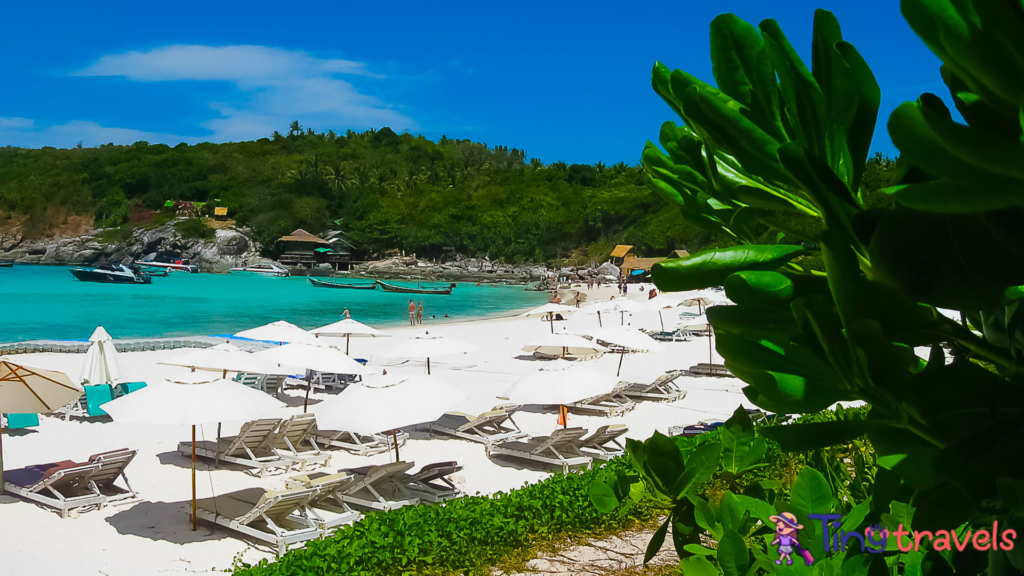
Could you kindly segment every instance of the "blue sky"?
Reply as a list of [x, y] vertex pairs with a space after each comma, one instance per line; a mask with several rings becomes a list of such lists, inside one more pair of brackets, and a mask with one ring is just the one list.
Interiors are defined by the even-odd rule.
[[657, 59], [711, 81], [708, 24], [717, 13], [733, 12], [752, 23], [774, 17], [809, 64], [812, 11], [819, 6], [837, 13], [846, 38], [857, 46], [876, 74], [884, 96], [873, 148], [895, 154], [884, 129], [885, 118], [898, 104], [931, 90], [948, 99], [938, 74], [939, 63], [906, 25], [894, 0], [764, 2], [747, 0], [711, 2], [690, 1], [629, 3], [575, 2], [539, 3], [313, 2], [12, 3], [4, 7], [8, 24], [0, 35], [4, 89], [0, 91], [0, 145], [64, 147], [105, 143], [230, 141], [259, 138], [296, 120], [319, 131], [389, 126], [434, 138], [444, 135], [521, 148], [546, 162], [637, 162], [644, 144], [672, 114], [649, 87], [650, 68]]

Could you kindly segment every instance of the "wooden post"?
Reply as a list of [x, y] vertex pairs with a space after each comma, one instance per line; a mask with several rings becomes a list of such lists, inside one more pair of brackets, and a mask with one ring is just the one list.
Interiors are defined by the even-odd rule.
[[430, 374], [430, 359], [431, 358], [427, 357], [427, 372], [429, 376]]
[[620, 376], [622, 363], [624, 356], [625, 351], [625, 347], [622, 347], [620, 357], [620, 359], [616, 376]]
[[191, 531], [197, 531], [197, 507], [196, 484], [196, 447], [196, 425], [192, 424], [192, 444], [191, 461], [192, 483], [192, 522]]
[[665, 331], [663, 318], [662, 313], [662, 309], [659, 308], [659, 316], [661, 327], [661, 331], [663, 332]]
[[550, 330], [553, 335], [553, 328], [554, 314], [553, 312], [549, 312], [549, 318]]
[[307, 387], [304, 402], [304, 407], [303, 412], [306, 413], [308, 406], [308, 402], [312, 385], [311, 383], [312, 375], [312, 370], [306, 369], [306, 377]]
[[350, 340], [351, 334], [346, 334], [346, 355], [349, 355], [350, 345]]
[[601, 314], [600, 309], [597, 313], [599, 320], [599, 327], [602, 327], [603, 329], [603, 323], [601, 318]]
[[397, 439], [397, 429], [392, 429], [392, 436], [395, 447], [395, 459], [396, 463], [400, 461], [399, 454], [399, 445]]

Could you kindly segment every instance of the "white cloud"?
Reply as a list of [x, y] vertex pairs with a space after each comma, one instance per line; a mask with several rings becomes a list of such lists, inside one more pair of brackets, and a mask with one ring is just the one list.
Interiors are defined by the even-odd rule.
[[145, 51], [133, 51], [105, 56], [72, 75], [80, 77], [119, 77], [138, 82], [195, 82], [194, 92], [201, 96], [204, 82], [218, 81], [233, 84], [237, 90], [227, 96], [220, 92], [220, 101], [208, 103], [215, 116], [200, 124], [209, 132], [184, 136], [105, 126], [80, 119], [44, 128], [25, 118], [0, 118], [0, 145], [37, 146], [73, 146], [81, 141], [88, 146], [110, 142], [128, 144], [138, 140], [168, 143], [208, 141], [236, 141], [270, 136], [274, 130], [285, 131], [293, 120], [320, 130], [333, 129], [337, 131], [389, 126], [396, 130], [413, 130], [418, 127], [413, 119], [342, 76], [374, 83], [386, 82], [385, 77], [371, 72], [365, 63], [348, 60], [320, 58], [305, 52], [253, 45], [222, 46], [172, 45]]

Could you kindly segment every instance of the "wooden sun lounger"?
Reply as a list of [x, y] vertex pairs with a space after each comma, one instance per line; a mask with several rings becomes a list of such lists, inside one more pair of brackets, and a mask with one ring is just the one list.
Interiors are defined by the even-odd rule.
[[[290, 469], [295, 461], [286, 459], [271, 449], [271, 442], [282, 419], [262, 419], [249, 422], [243, 425], [237, 436], [221, 438], [219, 442], [209, 441], [196, 442], [196, 455], [206, 458], [220, 460], [245, 466], [258, 470], [260, 478], [264, 476], [269, 469], [276, 468]], [[183, 456], [191, 455], [192, 446], [190, 442], [180, 442], [177, 449]]]
[[411, 493], [428, 502], [441, 502], [461, 496], [461, 492], [448, 477], [464, 468], [456, 463], [458, 462], [441, 462], [425, 465], [416, 474], [403, 474], [399, 479]]
[[[89, 459], [88, 464], [99, 464], [100, 468], [88, 477], [88, 481], [96, 492], [103, 494], [107, 500], [103, 504], [125, 501], [135, 498], [136, 494], [129, 483], [124, 470], [137, 454], [136, 450], [125, 448], [92, 455]], [[119, 487], [115, 483], [119, 477], [123, 480], [125, 488]]]
[[592, 458], [579, 452], [577, 441], [587, 433], [583, 428], [567, 428], [555, 430], [550, 436], [533, 437], [520, 441], [511, 441], [486, 446], [488, 455], [504, 455], [563, 467], [563, 473], [567, 473], [572, 466], [581, 466], [592, 467]]
[[317, 522], [319, 518], [310, 508], [310, 503], [319, 492], [319, 488], [294, 489], [282, 491], [268, 491], [261, 488], [251, 488], [211, 498], [200, 499], [197, 503], [197, 516], [273, 545], [278, 556], [283, 555], [289, 545], [317, 538], [323, 533], [322, 525]]
[[[394, 448], [394, 440], [391, 434], [381, 434], [365, 435], [344, 431], [317, 430], [314, 436], [317, 442], [323, 446], [343, 449], [358, 455], [368, 456], [389, 451]], [[409, 437], [408, 433], [399, 431], [396, 435], [399, 447], [404, 446]]]
[[446, 414], [430, 425], [430, 430], [472, 441], [488, 445], [527, 437], [526, 433], [522, 432], [512, 419], [512, 414], [520, 407], [514, 404], [509, 406], [497, 407], [493, 410], [475, 417], [463, 414], [453, 413]]
[[283, 459], [293, 461], [299, 464], [301, 470], [305, 470], [307, 464], [319, 463], [324, 466], [330, 465], [331, 454], [320, 449], [312, 435], [316, 426], [315, 416], [311, 414], [300, 414], [287, 419], [280, 423], [270, 442], [271, 449]]
[[319, 518], [314, 518], [314, 522], [320, 525], [325, 535], [331, 530], [340, 526], [353, 523], [363, 515], [354, 509], [342, 499], [340, 493], [353, 483], [356, 477], [348, 472], [341, 472], [334, 474], [318, 473], [293, 477], [285, 480], [286, 487], [295, 489], [312, 488], [318, 490], [317, 494], [310, 500], [309, 506]]
[[604, 416], [621, 416], [635, 408], [636, 403], [623, 393], [630, 384], [621, 381], [612, 392], [592, 397], [568, 406], [569, 411], [576, 414]]
[[625, 453], [625, 448], [619, 443], [618, 438], [628, 432], [627, 426], [620, 424], [602, 426], [588, 437], [580, 440], [577, 445], [580, 452], [601, 460], [610, 460]]
[[343, 501], [355, 507], [359, 508], [386, 511], [393, 510], [403, 506], [419, 504], [420, 499], [409, 491], [399, 478], [413, 467], [413, 463], [398, 462], [385, 465], [359, 468], [347, 470], [356, 477], [350, 485], [336, 491]]
[[66, 518], [72, 510], [90, 506], [101, 507], [106, 501], [106, 497], [95, 488], [89, 481], [90, 476], [99, 472], [101, 467], [100, 463], [76, 463], [69, 460], [59, 462], [36, 465], [4, 472], [4, 490], [8, 492], [53, 508], [60, 511], [62, 518]]
[[726, 377], [732, 377], [733, 375], [724, 364], [718, 363], [698, 363], [690, 368], [688, 372], [692, 374], [699, 375], [717, 376]]
[[686, 395], [686, 391], [679, 388], [673, 383], [686, 372], [681, 370], [673, 370], [663, 374], [648, 384], [638, 383], [630, 383], [622, 390], [622, 394], [630, 398], [642, 400], [669, 401], [675, 401], [683, 399]]

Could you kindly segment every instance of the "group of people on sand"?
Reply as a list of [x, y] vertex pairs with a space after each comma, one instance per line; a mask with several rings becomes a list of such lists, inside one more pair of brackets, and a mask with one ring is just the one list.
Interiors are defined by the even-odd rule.
[[408, 309], [410, 325], [422, 324], [423, 310], [423, 306], [421, 301], [417, 303], [410, 299], [409, 302]]

